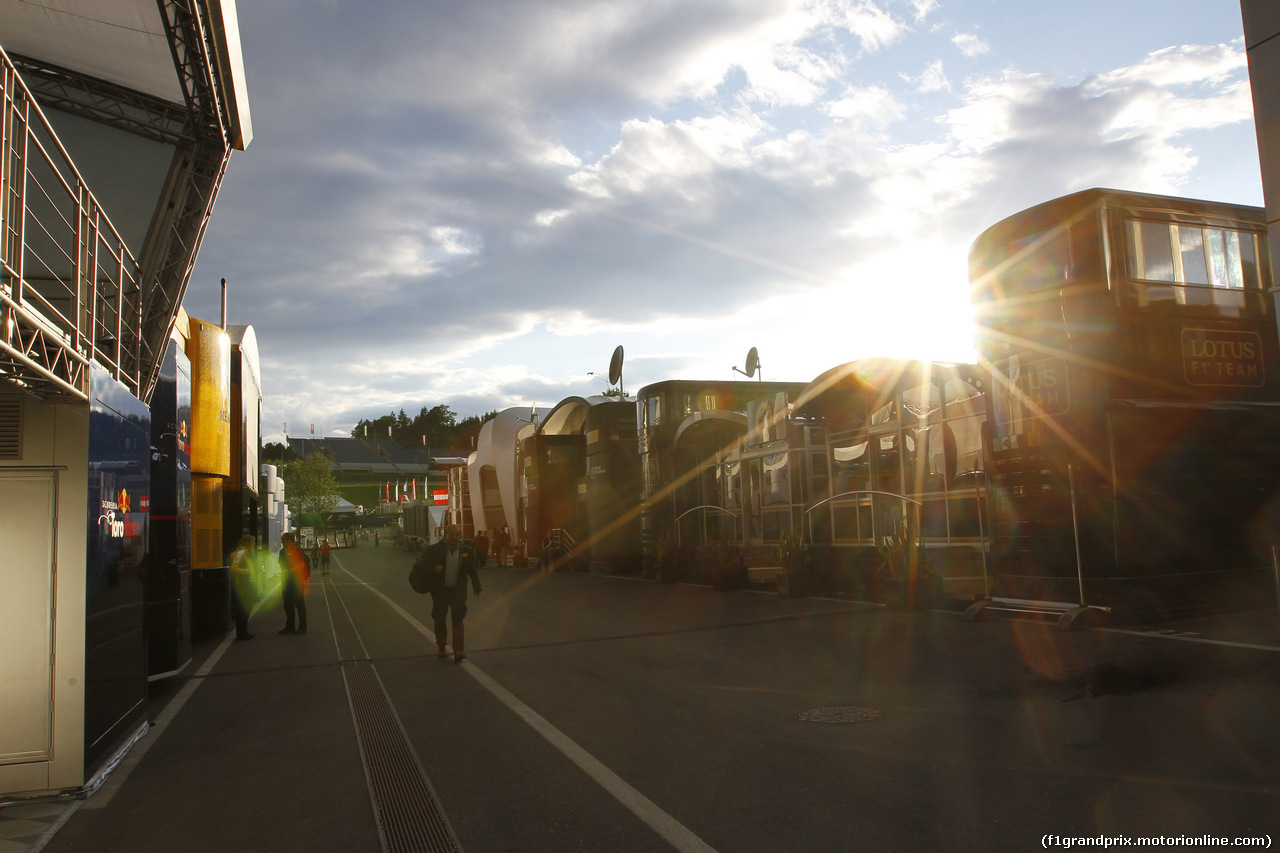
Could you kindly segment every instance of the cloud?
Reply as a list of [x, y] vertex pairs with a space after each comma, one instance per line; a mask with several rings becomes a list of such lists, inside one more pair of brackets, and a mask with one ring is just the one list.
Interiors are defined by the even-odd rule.
[[651, 118], [646, 121], [633, 120], [624, 124], [620, 141], [604, 158], [569, 177], [569, 184], [592, 198], [613, 198], [628, 196], [660, 194], [692, 207], [687, 208], [696, 218], [698, 209], [710, 201], [709, 194], [715, 188], [706, 178], [725, 169], [743, 168], [750, 165], [749, 143], [767, 129], [758, 117], [750, 113], [736, 116], [721, 115], [667, 123]]
[[836, 119], [874, 128], [883, 128], [905, 116], [905, 108], [901, 101], [889, 90], [880, 86], [864, 87], [849, 87], [840, 99], [826, 104], [826, 113]]
[[[1140, 134], [1154, 140], [1169, 140], [1193, 128], [1213, 127], [1246, 120], [1251, 116], [1246, 79], [1229, 79], [1230, 72], [1240, 72], [1244, 66], [1238, 51], [1224, 45], [1209, 49], [1197, 47], [1170, 49], [1148, 57], [1140, 64], [1093, 77], [1073, 86], [1059, 86], [1043, 75], [1010, 71], [994, 77], [975, 78], [966, 85], [962, 106], [949, 111], [946, 118], [960, 149], [975, 152], [1014, 140], [1066, 139], [1078, 145], [1091, 140], [1102, 143], [1127, 135]], [[1202, 96], [1179, 93], [1180, 87], [1208, 87]]]
[[953, 44], [967, 57], [974, 58], [989, 52], [989, 45], [977, 35], [970, 33], [960, 33], [952, 37]]
[[938, 0], [911, 0], [911, 4], [915, 10], [915, 20], [922, 21], [930, 14], [938, 8], [939, 4]]
[[942, 60], [933, 60], [922, 73], [916, 76], [902, 75], [902, 79], [912, 85], [916, 91], [923, 93], [950, 91], [951, 85], [945, 74]]
[[[809, 359], [845, 360], [860, 345], [845, 333], [866, 306], [929, 305], [925, 287], [941, 279], [964, 294], [963, 251], [982, 226], [1027, 205], [1093, 184], [1171, 192], [1188, 179], [1198, 159], [1185, 134], [1248, 120], [1248, 86], [1240, 44], [1177, 46], [1072, 83], [991, 62], [975, 35], [952, 39], [980, 73], [951, 82], [940, 59], [919, 67], [943, 37], [914, 30], [885, 4], [844, 0], [577, 2], [534, 0], [518, 4], [338, 4], [322, 9], [281, 1], [241, 9], [257, 139], [232, 161], [187, 300], [195, 316], [215, 316], [217, 278], [231, 282], [231, 322], [254, 322], [263, 354], [266, 423], [324, 410], [335, 428], [388, 410], [447, 402], [460, 415], [591, 391], [587, 369], [603, 370], [617, 341], [628, 343], [629, 375], [653, 381], [699, 370], [727, 371], [720, 347], [745, 349], [766, 339], [757, 329], [786, 329], [793, 343], [774, 338], [772, 364], [804, 372]], [[962, 306], [900, 326], [886, 323], [882, 351], [893, 341], [963, 339]], [[939, 7], [923, 1], [907, 4], [917, 24]]]
[[1103, 186], [1177, 195], [1199, 160], [1183, 139], [1187, 132], [1226, 126], [1249, 120], [1252, 114], [1242, 56], [1236, 46], [1220, 45], [1173, 48], [1153, 54], [1136, 64], [1094, 76], [1073, 85], [1060, 85], [1043, 75], [1009, 70], [999, 75], [974, 78], [966, 83], [961, 105], [947, 112], [944, 119], [956, 152], [977, 166], [971, 192], [984, 200], [984, 207], [1003, 216], [1034, 203], [1086, 187]]

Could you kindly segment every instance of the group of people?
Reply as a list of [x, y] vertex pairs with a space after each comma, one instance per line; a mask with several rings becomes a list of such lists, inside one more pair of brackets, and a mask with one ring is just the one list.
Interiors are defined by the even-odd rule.
[[[282, 573], [282, 604], [286, 618], [286, 625], [279, 634], [305, 634], [307, 630], [307, 616], [305, 598], [310, 583], [311, 563], [303, 549], [299, 546], [292, 532], [282, 534], [278, 558]], [[256, 539], [253, 535], [244, 535], [240, 540], [236, 550], [232, 553], [230, 562], [232, 615], [235, 624], [237, 641], [251, 640], [256, 636], [247, 629], [250, 611], [257, 601], [258, 595], [253, 576], [253, 555]], [[321, 570], [327, 574], [331, 549], [326, 540], [319, 548]]]
[[322, 574], [329, 574], [330, 561], [332, 549], [327, 539], [318, 542], [313, 545], [311, 558], [313, 563], [319, 565]]
[[511, 539], [509, 529], [505, 526], [499, 530], [495, 531], [491, 540], [487, 531], [481, 530], [476, 533], [473, 542], [474, 546], [480, 557], [479, 567], [483, 568], [487, 563], [491, 549], [498, 565], [506, 566], [511, 552]]
[[[438, 657], [447, 659], [451, 627], [453, 658], [459, 663], [466, 659], [464, 620], [467, 612], [468, 582], [474, 595], [479, 596], [483, 592], [477, 569], [484, 566], [485, 556], [477, 546], [462, 539], [460, 527], [453, 523], [446, 527], [443, 538], [425, 549], [415, 565], [427, 578], [426, 590], [432, 597], [432, 615]], [[312, 563], [292, 532], [283, 533], [278, 557], [283, 577], [282, 602], [286, 623], [280, 634], [300, 635], [307, 633], [307, 613], [305, 597], [309, 589]], [[249, 614], [257, 599], [256, 587], [253, 581], [252, 557], [256, 540], [253, 535], [245, 535], [231, 556], [232, 606], [237, 641], [253, 639], [255, 635], [248, 631]], [[319, 545], [318, 554], [322, 573], [328, 573], [331, 549], [326, 539]]]

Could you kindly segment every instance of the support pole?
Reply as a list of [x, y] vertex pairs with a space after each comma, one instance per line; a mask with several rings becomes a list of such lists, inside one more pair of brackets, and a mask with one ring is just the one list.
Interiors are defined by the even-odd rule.
[[1072, 465], [1068, 463], [1068, 469], [1071, 509], [1072, 509], [1073, 531], [1077, 567], [1079, 590], [1079, 603], [1082, 608], [1086, 605], [1083, 581], [1082, 560], [1079, 539], [1076, 494]]

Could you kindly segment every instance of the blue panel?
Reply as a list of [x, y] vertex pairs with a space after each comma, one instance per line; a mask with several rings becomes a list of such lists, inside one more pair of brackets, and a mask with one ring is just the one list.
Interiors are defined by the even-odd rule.
[[143, 590], [149, 567], [147, 548], [148, 506], [150, 495], [150, 448], [151, 418], [148, 408], [95, 363], [91, 371], [86, 576], [85, 752], [86, 776], [144, 721], [147, 693], [147, 677]]

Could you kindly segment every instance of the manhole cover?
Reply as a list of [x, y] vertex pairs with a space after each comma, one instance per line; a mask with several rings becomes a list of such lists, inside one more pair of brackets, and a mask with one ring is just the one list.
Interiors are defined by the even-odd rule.
[[828, 706], [809, 710], [801, 713], [799, 719], [806, 722], [825, 723], [857, 723], [869, 721], [882, 717], [884, 712], [879, 709], [869, 707], [847, 706]]

